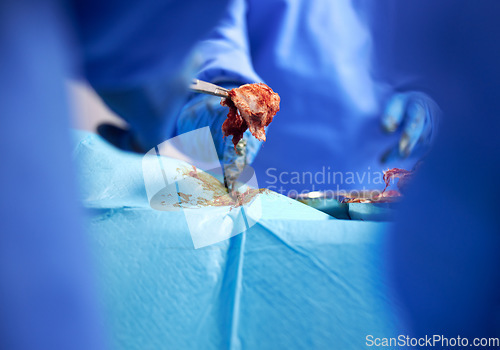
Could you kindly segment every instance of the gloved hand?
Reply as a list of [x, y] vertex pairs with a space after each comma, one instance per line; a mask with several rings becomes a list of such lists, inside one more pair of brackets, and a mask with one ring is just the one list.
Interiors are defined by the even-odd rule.
[[[250, 165], [255, 158], [261, 146], [262, 142], [258, 140], [247, 130], [235, 149], [232, 140], [232, 136], [223, 137], [222, 126], [229, 112], [228, 108], [220, 105], [221, 98], [214, 96], [203, 94], [195, 94], [188, 102], [181, 111], [177, 123], [177, 135], [181, 134], [207, 126], [210, 128], [217, 153], [219, 158], [223, 164], [225, 178], [227, 182], [233, 182], [238, 178], [245, 166]], [[231, 89], [238, 86], [236, 85], [225, 85], [224, 88]], [[245, 183], [245, 178], [240, 180]]]
[[427, 95], [421, 92], [411, 91], [393, 95], [389, 100], [382, 115], [382, 126], [385, 131], [391, 133], [401, 130], [401, 137], [398, 144], [386, 151], [383, 155], [381, 161], [384, 163], [397, 158], [406, 158], [412, 155], [423, 153], [428, 150], [436, 134], [441, 112], [436, 103]]
[[188, 87], [195, 73], [199, 68], [199, 57], [195, 53], [184, 60], [179, 60], [178, 66], [173, 67], [152, 79], [140, 79], [126, 84], [122, 83], [108, 86], [94, 86], [97, 93], [111, 110], [128, 123], [128, 128], [123, 128], [108, 124], [103, 124], [99, 126], [97, 131], [102, 137], [115, 146], [123, 150], [144, 153], [166, 140], [175, 136], [176, 118], [182, 108], [189, 93]]
[[128, 87], [121, 87], [96, 90], [108, 107], [129, 124], [127, 128], [122, 128], [108, 124], [101, 124], [97, 130], [102, 137], [115, 146], [123, 150], [144, 153], [164, 141], [174, 136], [176, 121], [176, 117], [181, 109], [188, 93], [188, 84], [190, 80], [186, 77], [186, 73], [180, 74], [158, 82], [151, 82], [146, 84]]
[[123, 150], [132, 152], [141, 153], [146, 153], [148, 150], [139, 144], [136, 137], [133, 132], [129, 129], [123, 129], [120, 127], [110, 124], [105, 123], [98, 125], [97, 130], [98, 134], [110, 143], [116, 147]]

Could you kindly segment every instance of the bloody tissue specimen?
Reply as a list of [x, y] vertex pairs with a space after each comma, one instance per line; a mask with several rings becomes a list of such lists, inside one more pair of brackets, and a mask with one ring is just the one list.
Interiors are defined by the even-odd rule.
[[229, 112], [225, 121], [222, 126], [222, 130], [225, 137], [231, 135], [233, 136], [233, 143], [235, 147], [242, 138], [245, 131], [249, 129], [253, 136], [262, 141], [266, 141], [265, 129], [272, 121], [274, 117], [279, 110], [280, 98], [270, 87], [262, 83], [256, 84], [246, 84], [229, 91], [229, 98], [222, 98], [221, 105], [229, 107]]

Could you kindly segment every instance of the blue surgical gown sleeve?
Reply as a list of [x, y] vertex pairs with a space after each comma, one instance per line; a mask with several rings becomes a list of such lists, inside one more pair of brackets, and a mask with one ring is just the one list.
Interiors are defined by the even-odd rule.
[[112, 110], [128, 122], [142, 148], [147, 150], [173, 135], [176, 122], [175, 118], [186, 97], [188, 84], [195, 71], [192, 61], [189, 57], [194, 44], [216, 24], [225, 8], [227, 0], [218, 0], [209, 2], [192, 0], [178, 1], [120, 1], [76, 0], [74, 11], [82, 50], [84, 74], [86, 78]]
[[262, 80], [255, 71], [252, 64], [247, 25], [247, 15], [248, 5], [246, 0], [232, 0], [229, 5], [221, 21], [215, 29], [206, 37], [199, 44], [196, 51], [202, 59], [202, 63], [201, 68], [198, 74], [198, 78], [202, 80], [220, 83], [228, 82], [247, 83], [261, 82]]

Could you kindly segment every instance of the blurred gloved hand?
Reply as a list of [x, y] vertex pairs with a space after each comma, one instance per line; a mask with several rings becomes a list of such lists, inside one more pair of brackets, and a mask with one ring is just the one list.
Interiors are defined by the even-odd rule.
[[115, 146], [123, 150], [144, 153], [164, 141], [174, 136], [176, 121], [176, 117], [181, 109], [186, 98], [189, 93], [188, 84], [190, 80], [184, 72], [176, 76], [172, 76], [162, 81], [129, 87], [121, 87], [96, 90], [100, 96], [110, 109], [128, 123], [128, 128], [123, 128], [108, 124], [101, 124], [97, 130], [102, 137]]
[[406, 158], [410, 156], [422, 153], [428, 150], [436, 134], [441, 112], [436, 103], [427, 95], [421, 92], [411, 91], [393, 95], [389, 100], [382, 115], [382, 126], [385, 131], [391, 133], [401, 131], [401, 137], [396, 145], [392, 147], [383, 154], [381, 161], [384, 163], [397, 158]]
[[182, 108], [189, 93], [189, 85], [195, 73], [199, 68], [199, 58], [195, 53], [184, 60], [180, 60], [177, 66], [173, 67], [150, 80], [142, 79], [125, 84], [125, 83], [101, 86], [94, 86], [97, 93], [110, 109], [127, 122], [128, 128], [123, 128], [108, 124], [103, 124], [99, 126], [97, 131], [102, 137], [115, 146], [123, 150], [144, 153], [166, 140], [175, 136], [176, 118]]
[[139, 153], [146, 153], [147, 149], [140, 145], [136, 137], [133, 132], [129, 129], [123, 129], [120, 127], [110, 124], [105, 123], [98, 125], [97, 130], [98, 134], [114, 146], [123, 150], [128, 151]]
[[[219, 158], [223, 164], [225, 177], [227, 181], [234, 182], [238, 177], [246, 165], [250, 165], [255, 158], [261, 146], [262, 142], [258, 140], [247, 130], [235, 149], [232, 140], [232, 136], [223, 137], [222, 126], [229, 112], [228, 108], [220, 105], [221, 98], [214, 96], [203, 94], [195, 94], [188, 102], [181, 111], [177, 123], [177, 135], [181, 134], [207, 126], [210, 128], [217, 153]], [[236, 85], [223, 85], [224, 88], [231, 89], [238, 86]]]

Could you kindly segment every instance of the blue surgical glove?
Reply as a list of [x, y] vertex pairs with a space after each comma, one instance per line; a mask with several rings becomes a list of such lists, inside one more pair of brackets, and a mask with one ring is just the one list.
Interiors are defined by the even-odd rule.
[[193, 76], [199, 67], [199, 57], [194, 54], [184, 61], [179, 63], [179, 67], [174, 67], [153, 79], [147, 80], [143, 79], [131, 84], [118, 84], [102, 87], [95, 87], [96, 92], [111, 110], [128, 123], [127, 129], [108, 124], [103, 124], [99, 126], [97, 131], [102, 137], [115, 146], [123, 150], [144, 153], [166, 140], [175, 136], [176, 118], [190, 92], [188, 88]]
[[398, 144], [386, 151], [381, 158], [383, 163], [396, 158], [406, 158], [412, 155], [424, 154], [429, 148], [436, 134], [441, 112], [436, 103], [427, 95], [421, 92], [412, 91], [408, 92], [394, 94], [389, 100], [382, 115], [382, 126], [385, 131], [391, 133], [400, 131], [401, 135]]
[[[207, 126], [210, 128], [217, 153], [219, 158], [223, 164], [226, 181], [233, 182], [238, 178], [245, 166], [250, 165], [255, 158], [261, 146], [262, 142], [256, 139], [248, 130], [244, 133], [243, 138], [235, 147], [232, 141], [233, 136], [223, 137], [222, 126], [226, 118], [229, 111], [228, 107], [220, 105], [221, 98], [214, 96], [203, 94], [195, 94], [188, 102], [181, 111], [177, 123], [177, 133], [178, 135]], [[231, 89], [238, 86], [235, 85], [225, 85], [224, 88]], [[246, 179], [239, 179], [243, 182]]]
[[108, 107], [128, 123], [128, 127], [123, 129], [114, 125], [106, 124], [100, 125], [97, 130], [102, 137], [115, 146], [123, 150], [144, 153], [164, 141], [174, 136], [176, 120], [177, 115], [181, 109], [188, 93], [188, 86], [189, 78], [182, 76], [175, 79], [166, 79], [159, 84], [147, 84], [129, 87], [96, 90]]

